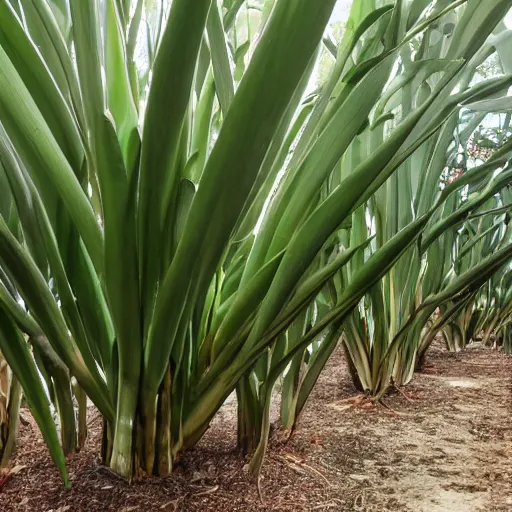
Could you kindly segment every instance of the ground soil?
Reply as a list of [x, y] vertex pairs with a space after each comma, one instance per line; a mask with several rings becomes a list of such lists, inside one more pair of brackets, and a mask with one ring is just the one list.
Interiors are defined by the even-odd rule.
[[65, 490], [29, 415], [21, 428], [19, 446], [13, 463], [18, 470], [0, 489], [0, 511], [73, 511], [261, 511], [265, 510], [296, 511], [300, 510], [453, 512], [512, 511], [512, 356], [475, 346], [455, 356], [435, 347], [431, 352], [426, 367], [402, 392], [391, 393], [380, 405], [354, 398], [357, 394], [350, 381], [341, 350], [332, 357], [317, 386], [291, 439], [285, 445], [275, 441], [269, 451], [261, 478], [262, 502], [255, 485], [244, 472], [246, 462], [236, 451], [236, 402], [226, 404], [197, 448], [184, 455], [171, 478], [148, 478], [130, 485], [101, 466], [98, 453], [102, 421], [93, 407], [90, 411], [89, 438], [83, 451], [68, 459], [72, 487]]

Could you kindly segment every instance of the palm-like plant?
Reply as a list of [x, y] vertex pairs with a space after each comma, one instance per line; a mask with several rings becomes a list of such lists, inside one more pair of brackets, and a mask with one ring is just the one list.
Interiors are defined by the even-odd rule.
[[[468, 215], [510, 182], [510, 172], [505, 172], [489, 184], [490, 173], [507, 165], [510, 147], [502, 137], [497, 145], [498, 153], [488, 162], [483, 162], [456, 183], [446, 183], [446, 165], [455, 165], [448, 156], [463, 143], [453, 144], [460, 127], [458, 138], [469, 137], [485, 116], [485, 109], [492, 108], [487, 101], [470, 104], [472, 114], [459, 119], [459, 109], [448, 110], [439, 127], [379, 190], [372, 186], [362, 205], [352, 213], [352, 218], [338, 233], [338, 243], [348, 246], [360, 243], [375, 235], [365, 254], [361, 251], [333, 278], [317, 298], [308, 315], [299, 320], [295, 328], [288, 332], [288, 339], [302, 335], [333, 307], [337, 297], [365, 264], [367, 258], [396, 232], [422, 215], [433, 213], [424, 233], [428, 240], [416, 249], [411, 247], [390, 272], [367, 293], [363, 301], [351, 312], [337, 331], [333, 325], [327, 335], [322, 335], [310, 348], [299, 353], [288, 370], [283, 382], [281, 421], [286, 428], [292, 428], [320, 372], [343, 332], [343, 341], [354, 382], [358, 388], [378, 398], [392, 385], [402, 385], [410, 380], [418, 360], [422, 359], [435, 335], [444, 324], [441, 319], [425, 331], [425, 326], [438, 306], [449, 311], [447, 299], [438, 294], [458, 276], [477, 265], [488, 253], [458, 266], [454, 274], [453, 244], [457, 243], [460, 224]], [[403, 121], [403, 116], [419, 105], [438, 80], [437, 67], [463, 38], [464, 31], [473, 32], [471, 14], [477, 7], [475, 3], [464, 10], [447, 12], [417, 38], [408, 50], [401, 53], [401, 65], [379, 100], [369, 126], [355, 138], [327, 186], [334, 187], [373, 152], [389, 134], [391, 127]], [[471, 103], [471, 97], [500, 96], [506, 93], [510, 80], [493, 80], [475, 87], [470, 82], [480, 63], [495, 51], [497, 41], [506, 42], [510, 32], [499, 26], [503, 32], [491, 38], [479, 49], [465, 55], [469, 60], [452, 80], [458, 94], [446, 94], [438, 99], [437, 108], [442, 110], [442, 105]], [[465, 275], [467, 287], [477, 294], [476, 274]], [[375, 57], [364, 48], [372, 47], [372, 33], [361, 44], [363, 56]], [[420, 14], [422, 10], [410, 12], [410, 24]], [[497, 230], [504, 227], [502, 217], [495, 220]], [[489, 263], [490, 275], [497, 269]], [[445, 6], [441, 3], [436, 6], [439, 12]], [[454, 297], [461, 290], [453, 287]], [[485, 30], [492, 30], [493, 24], [488, 24]], [[326, 251], [324, 261], [328, 259], [330, 253]], [[509, 241], [505, 236], [501, 245]]]
[[[437, 307], [423, 308], [423, 302], [442, 290], [443, 279], [454, 265], [450, 253], [454, 231], [468, 215], [510, 182], [509, 168], [489, 182], [490, 173], [506, 164], [510, 151], [510, 144], [506, 144], [490, 161], [471, 171], [461, 180], [445, 186], [443, 174], [459, 122], [459, 113], [456, 109], [442, 119], [438, 130], [416, 150], [412, 158], [404, 163], [378, 191], [374, 185], [367, 195], [368, 202], [353, 213], [351, 226], [342, 234], [345, 245], [361, 242], [375, 232], [376, 238], [372, 245], [378, 248], [397, 232], [419, 217], [435, 209], [418, 250], [411, 247], [389, 274], [368, 293], [364, 302], [349, 315], [343, 326], [345, 342], [357, 386], [376, 396], [381, 396], [393, 382], [400, 385], [409, 381], [414, 370], [423, 327]], [[469, 33], [484, 33], [477, 25], [485, 19], [487, 36], [501, 20], [493, 6], [485, 13], [475, 4], [468, 4], [465, 10], [447, 12], [416, 41], [416, 51], [412, 59], [410, 50], [401, 53], [401, 70], [385, 91], [376, 108], [373, 122], [354, 142], [341, 165], [342, 176], [348, 174], [379, 145], [387, 133], [386, 127], [397, 122], [423, 101], [423, 94], [429, 95], [439, 78], [435, 71], [440, 62], [450, 56], [468, 59], [467, 63], [455, 76], [452, 83], [458, 94], [446, 94], [438, 98], [433, 108], [440, 110], [467, 102], [478, 114], [465, 120], [465, 128], [470, 134], [481, 119], [479, 111], [492, 107], [482, 98], [506, 94], [511, 78], [496, 79], [470, 86], [476, 68], [495, 50], [495, 40], [481, 46], [461, 45], [461, 40], [469, 41]], [[364, 256], [353, 259], [338, 277], [337, 289], [343, 289], [364, 262]], [[467, 185], [471, 185], [471, 197], [467, 198]], [[483, 16], [477, 20], [474, 16], [477, 10]], [[508, 34], [507, 30], [499, 38], [502, 42]], [[473, 261], [468, 268], [478, 263]]]

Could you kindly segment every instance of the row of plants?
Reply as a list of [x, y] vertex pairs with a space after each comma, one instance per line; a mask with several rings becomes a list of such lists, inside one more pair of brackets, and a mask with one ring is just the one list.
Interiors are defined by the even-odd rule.
[[[11, 442], [22, 392], [66, 483], [65, 455], [80, 448], [85, 439], [87, 399], [91, 400], [104, 418], [103, 462], [121, 475], [168, 474], [182, 451], [197, 444], [229, 394], [237, 393], [239, 448], [251, 456], [250, 470], [258, 476], [269, 437], [271, 404], [277, 381], [281, 386], [281, 423], [293, 428], [325, 364], [341, 339], [357, 387], [378, 400], [391, 387], [408, 383], [436, 333], [463, 321], [465, 343], [481, 329], [508, 334], [510, 314], [507, 272], [512, 250], [508, 220], [511, 143], [504, 135], [485, 159], [460, 169], [460, 153], [489, 112], [509, 112], [507, 92], [512, 82], [506, 62], [510, 31], [502, 24], [512, 0], [482, 3], [478, 0], [354, 0], [341, 41], [325, 32], [336, 1], [267, 0], [251, 3], [238, 0], [157, 1], [137, 0], [0, 0], [0, 349], [9, 367], [0, 405], [0, 450]], [[479, 71], [497, 54], [503, 63], [503, 71], [487, 79]], [[333, 65], [316, 90], [311, 90], [319, 63], [331, 60]]]

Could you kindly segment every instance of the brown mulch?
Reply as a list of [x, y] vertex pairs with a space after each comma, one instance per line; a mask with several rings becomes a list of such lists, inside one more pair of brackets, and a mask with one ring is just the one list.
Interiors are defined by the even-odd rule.
[[236, 451], [236, 403], [232, 400], [224, 406], [200, 444], [179, 461], [172, 476], [167, 478], [148, 478], [130, 485], [100, 465], [98, 455], [101, 433], [101, 419], [94, 408], [90, 409], [89, 436], [84, 450], [68, 459], [68, 468], [72, 484], [70, 489], [64, 488], [32, 419], [28, 417], [20, 429], [19, 444], [13, 463], [19, 470], [0, 489], [0, 511], [71, 511], [258, 511], [264, 510], [297, 511], [301, 510], [467, 512], [512, 510], [512, 357], [476, 346], [458, 354], [449, 354], [437, 346], [432, 349], [425, 368], [407, 387], [386, 397], [381, 405], [358, 398], [348, 375], [342, 351], [338, 350], [330, 360], [305, 410], [297, 429], [287, 444], [273, 443], [264, 465], [261, 482], [264, 504], [260, 501], [257, 488], [244, 471], [246, 461]]

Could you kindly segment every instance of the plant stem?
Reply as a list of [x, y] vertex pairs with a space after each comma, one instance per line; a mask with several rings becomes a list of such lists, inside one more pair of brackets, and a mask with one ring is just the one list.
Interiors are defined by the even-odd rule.
[[133, 430], [135, 423], [135, 418], [138, 392], [136, 388], [131, 380], [120, 381], [118, 397], [118, 404], [116, 422], [116, 428], [114, 438], [110, 467], [115, 471], [121, 475], [128, 478], [132, 477], [133, 443]]

